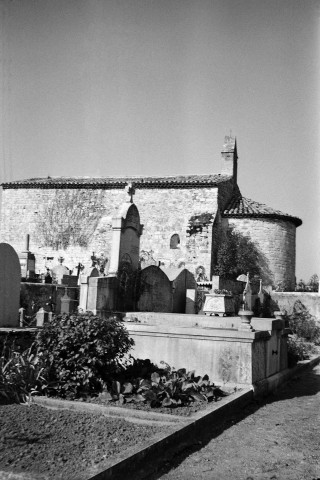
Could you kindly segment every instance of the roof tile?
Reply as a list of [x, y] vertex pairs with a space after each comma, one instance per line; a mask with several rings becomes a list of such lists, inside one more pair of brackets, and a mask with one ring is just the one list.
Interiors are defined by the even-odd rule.
[[132, 183], [139, 188], [168, 188], [176, 186], [181, 187], [204, 186], [214, 186], [232, 179], [232, 176], [217, 174], [211, 175], [186, 175], [166, 176], [156, 177], [158, 176], [146, 177], [142, 176], [122, 177], [101, 177], [97, 178], [87, 177], [58, 177], [34, 178], [3, 183], [2, 186], [5, 189], [34, 188], [104, 188], [108, 189], [125, 187], [128, 183]]
[[274, 209], [264, 204], [249, 199], [237, 194], [230, 201], [223, 213], [223, 217], [239, 217], [272, 218], [277, 219], [288, 220], [294, 223], [297, 227], [301, 225], [302, 221], [298, 218]]

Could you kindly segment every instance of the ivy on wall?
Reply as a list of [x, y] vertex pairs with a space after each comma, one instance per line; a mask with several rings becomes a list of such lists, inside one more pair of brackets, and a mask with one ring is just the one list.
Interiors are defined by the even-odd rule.
[[105, 210], [104, 203], [104, 191], [94, 190], [67, 190], [56, 190], [54, 197], [42, 210], [38, 212], [36, 223], [36, 230], [41, 246], [50, 247], [56, 250], [61, 249], [65, 249], [70, 246], [88, 247], [89, 242], [97, 227], [99, 222], [102, 217]]

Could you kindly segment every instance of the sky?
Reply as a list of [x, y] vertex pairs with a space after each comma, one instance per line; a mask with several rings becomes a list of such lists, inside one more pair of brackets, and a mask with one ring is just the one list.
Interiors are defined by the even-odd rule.
[[202, 174], [220, 173], [220, 151], [226, 134], [236, 135], [238, 150], [238, 184], [244, 196], [303, 219], [303, 225], [297, 229], [297, 278], [308, 280], [313, 273], [320, 273], [320, 173], [319, 164], [320, 142], [320, 0], [0, 0], [0, 112], [0, 182], [33, 177]]

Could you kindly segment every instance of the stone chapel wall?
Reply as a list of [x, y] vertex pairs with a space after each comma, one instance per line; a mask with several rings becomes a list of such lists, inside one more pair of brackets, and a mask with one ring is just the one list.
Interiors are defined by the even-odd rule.
[[289, 290], [293, 291], [295, 286], [296, 228], [292, 222], [281, 220], [261, 218], [228, 218], [228, 224], [244, 235], [250, 237], [268, 261], [270, 271], [273, 275], [273, 280], [275, 287], [279, 282], [283, 282]]
[[[206, 270], [206, 276], [210, 277], [212, 242], [212, 226], [218, 207], [218, 187], [197, 188], [191, 187], [185, 188], [177, 187], [175, 188], [137, 188], [134, 197], [134, 202], [139, 209], [141, 221], [144, 225], [144, 230], [141, 238], [140, 251], [151, 252], [153, 259], [162, 261], [165, 266], [184, 266], [194, 273], [200, 264]], [[41, 215], [48, 203], [54, 200], [57, 189], [23, 188], [19, 189], [4, 189], [2, 193], [2, 207], [1, 216], [0, 239], [11, 244], [18, 251], [24, 251], [26, 234], [30, 233], [30, 251], [36, 255], [36, 273], [44, 270], [45, 263], [44, 256], [53, 256], [56, 260], [58, 253], [55, 249], [42, 246], [37, 227], [37, 216]], [[70, 269], [75, 268], [79, 261], [88, 267], [90, 263], [90, 257], [93, 251], [98, 255], [102, 252], [110, 258], [111, 241], [112, 231], [111, 226], [112, 218], [116, 213], [118, 207], [127, 200], [127, 194], [123, 188], [114, 189], [98, 190], [103, 193], [103, 200], [104, 212], [87, 247], [73, 246], [62, 252], [65, 259], [64, 264]], [[233, 185], [231, 181], [223, 185], [223, 204], [228, 196], [232, 194]], [[176, 248], [170, 248], [170, 238], [177, 233], [180, 238]], [[85, 220], [81, 227], [85, 228]]]

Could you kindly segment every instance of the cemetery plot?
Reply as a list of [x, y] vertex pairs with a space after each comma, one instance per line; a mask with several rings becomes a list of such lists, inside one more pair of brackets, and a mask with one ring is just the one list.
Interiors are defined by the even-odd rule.
[[101, 415], [85, 413], [77, 413], [69, 411], [55, 411], [33, 404], [29, 406], [23, 405], [1, 405], [0, 430], [0, 471], [13, 472], [17, 473], [24, 472], [31, 473], [36, 478], [55, 480], [64, 479], [89, 479], [94, 473], [106, 469], [114, 456], [134, 445], [144, 442], [159, 432], [164, 431], [164, 427], [158, 426], [131, 423], [119, 418], [107, 418]]

